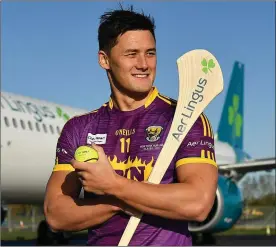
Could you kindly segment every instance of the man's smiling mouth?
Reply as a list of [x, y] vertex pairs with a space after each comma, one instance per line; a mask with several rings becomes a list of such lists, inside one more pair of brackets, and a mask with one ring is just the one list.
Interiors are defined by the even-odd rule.
[[149, 76], [149, 74], [132, 74], [134, 77], [139, 78], [145, 78]]

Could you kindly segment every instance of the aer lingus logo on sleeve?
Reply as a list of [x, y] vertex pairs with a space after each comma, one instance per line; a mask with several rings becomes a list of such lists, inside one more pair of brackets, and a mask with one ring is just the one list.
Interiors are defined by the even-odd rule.
[[56, 112], [59, 117], [63, 118], [64, 121], [68, 121], [70, 118], [68, 114], [64, 112], [63, 111], [60, 107], [56, 107]]
[[238, 112], [239, 108], [239, 96], [235, 94], [234, 93], [232, 100], [232, 106], [229, 106], [228, 111], [228, 121], [229, 125], [233, 126], [233, 136], [241, 137], [242, 118], [241, 114]]
[[206, 74], [210, 71], [212, 74], [212, 70], [211, 69], [215, 67], [215, 63], [214, 63], [213, 59], [208, 60], [204, 58], [201, 62], [202, 66], [203, 66], [202, 71]]

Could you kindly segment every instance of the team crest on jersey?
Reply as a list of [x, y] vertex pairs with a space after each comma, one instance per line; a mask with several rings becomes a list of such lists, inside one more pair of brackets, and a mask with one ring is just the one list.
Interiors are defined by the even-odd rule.
[[159, 126], [148, 126], [150, 127], [146, 128], [146, 135], [147, 133], [146, 140], [148, 140], [150, 142], [154, 142], [160, 139], [160, 136], [163, 129], [163, 127]]

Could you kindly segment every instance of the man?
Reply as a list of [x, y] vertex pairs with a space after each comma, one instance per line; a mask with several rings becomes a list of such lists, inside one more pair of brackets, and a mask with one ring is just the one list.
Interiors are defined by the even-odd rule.
[[[164, 143], [170, 128], [176, 106], [176, 102], [160, 94], [153, 84], [156, 73], [156, 43], [154, 29], [154, 23], [151, 18], [133, 11], [120, 9], [106, 13], [102, 16], [98, 34], [99, 42], [99, 65], [106, 70], [111, 89], [111, 95], [110, 100], [97, 110], [71, 119], [65, 124], [57, 144], [57, 150], [63, 150], [67, 152], [57, 152], [56, 163], [54, 170], [48, 182], [44, 206], [46, 219], [53, 230], [76, 231], [89, 228], [87, 245], [117, 245], [132, 213], [142, 211], [144, 215], [129, 245], [192, 245], [192, 240], [188, 228], [188, 221], [203, 221], [211, 210], [214, 201], [218, 175], [213, 146], [214, 142], [210, 123], [204, 114], [199, 117], [189, 132], [170, 165], [162, 180], [161, 184], [155, 185], [146, 182]], [[95, 163], [76, 162], [73, 158], [75, 150], [82, 145], [91, 145], [99, 152], [99, 160]], [[82, 186], [85, 192], [85, 199], [78, 198]]]

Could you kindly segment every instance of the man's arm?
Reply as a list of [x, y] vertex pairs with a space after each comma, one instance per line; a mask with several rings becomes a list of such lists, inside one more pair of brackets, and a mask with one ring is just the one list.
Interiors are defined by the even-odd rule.
[[217, 186], [218, 172], [217, 167], [213, 165], [204, 163], [193, 163], [183, 165], [177, 168], [177, 176], [180, 183], [170, 184], [159, 184], [157, 185], [138, 182], [117, 176], [117, 186], [113, 187], [108, 193], [119, 198], [138, 210], [146, 213], [160, 216], [166, 218], [185, 220], [202, 221], [206, 219], [213, 205]]
[[119, 209], [119, 200], [111, 196], [103, 196], [91, 199], [80, 199], [79, 195], [82, 185], [76, 172], [70, 164], [70, 160], [74, 157], [74, 153], [76, 149], [79, 138], [79, 130], [82, 125], [80, 118], [72, 118], [66, 122], [57, 143], [56, 150], [56, 156], [55, 165], [52, 173], [47, 185], [44, 203], [44, 212], [48, 223], [53, 230], [76, 231], [88, 228], [103, 223], [115, 214]]
[[177, 183], [169, 184], [149, 184], [127, 179], [117, 174], [113, 169], [106, 156], [102, 147], [92, 144], [99, 154], [99, 159], [92, 166], [84, 162], [71, 161], [72, 166], [78, 170], [78, 175], [83, 178], [82, 183], [85, 191], [111, 195], [120, 199], [137, 210], [147, 214], [151, 214], [166, 218], [185, 220], [202, 221], [207, 217], [213, 205], [217, 186], [218, 174], [217, 166], [215, 161], [214, 142], [211, 126], [205, 116], [201, 116], [196, 122], [179, 148], [174, 160], [178, 179]]
[[73, 231], [77, 231], [103, 223], [110, 218], [120, 210], [119, 205], [119, 201], [111, 196], [104, 196], [94, 199], [82, 199], [78, 198], [81, 188], [81, 184], [75, 171], [54, 171], [52, 174], [47, 185], [46, 194], [44, 204], [44, 211], [47, 222], [53, 230]]

